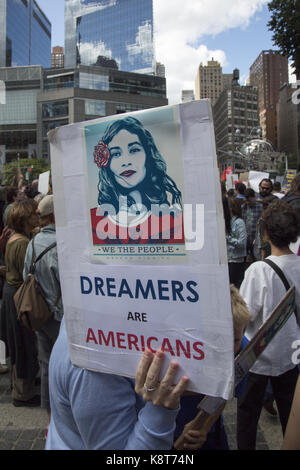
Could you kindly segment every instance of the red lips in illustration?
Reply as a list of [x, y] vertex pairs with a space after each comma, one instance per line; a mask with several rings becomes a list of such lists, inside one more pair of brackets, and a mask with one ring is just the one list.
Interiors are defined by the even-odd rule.
[[120, 176], [125, 177], [127, 178], [132, 176], [132, 175], [136, 173], [136, 171], [132, 170], [127, 170], [123, 172], [120, 175]]

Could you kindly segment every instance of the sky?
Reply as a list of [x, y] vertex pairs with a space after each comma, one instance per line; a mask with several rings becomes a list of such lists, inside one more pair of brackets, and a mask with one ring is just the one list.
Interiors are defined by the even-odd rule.
[[[237, 67], [240, 71], [240, 84], [244, 85], [249, 73], [249, 68], [262, 50], [269, 49], [277, 49], [272, 40], [272, 32], [268, 31], [267, 24], [270, 18], [270, 14], [267, 7], [268, 0], [153, 0], [154, 12], [154, 31], [156, 60], [166, 66], [167, 94], [170, 104], [175, 104], [181, 102], [181, 90], [186, 89], [193, 89], [198, 66], [202, 62], [205, 66], [207, 62], [213, 58], [221, 63], [224, 73], [231, 73]], [[38, 3], [52, 24], [52, 46], [64, 46], [64, 0], [38, 0]]]

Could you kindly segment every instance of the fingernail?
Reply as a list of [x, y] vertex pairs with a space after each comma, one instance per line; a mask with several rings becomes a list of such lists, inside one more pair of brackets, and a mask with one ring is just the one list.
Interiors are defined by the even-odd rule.
[[156, 356], [160, 358], [163, 358], [164, 356], [164, 352], [160, 350], [159, 349], [156, 353]]

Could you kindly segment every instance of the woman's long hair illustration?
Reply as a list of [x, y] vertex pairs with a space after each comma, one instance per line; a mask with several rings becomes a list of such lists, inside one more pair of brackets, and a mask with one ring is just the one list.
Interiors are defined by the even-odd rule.
[[[108, 126], [102, 138], [102, 142], [108, 146], [111, 141], [120, 131], [125, 130], [138, 136], [146, 155], [146, 176], [143, 182], [134, 189], [140, 190], [143, 205], [150, 211], [152, 204], [172, 206], [176, 204], [182, 207], [181, 194], [176, 184], [173, 180], [167, 173], [167, 164], [157, 148], [153, 138], [150, 132], [144, 128], [140, 121], [133, 117], [127, 117], [116, 121]], [[108, 163], [107, 167], [102, 166], [99, 170], [98, 199], [98, 205], [106, 204], [110, 204], [114, 206], [117, 212], [119, 209], [119, 195], [127, 196], [128, 207], [135, 202], [129, 195], [132, 190], [126, 189], [118, 185]], [[168, 192], [170, 196], [171, 201], [168, 200]]]

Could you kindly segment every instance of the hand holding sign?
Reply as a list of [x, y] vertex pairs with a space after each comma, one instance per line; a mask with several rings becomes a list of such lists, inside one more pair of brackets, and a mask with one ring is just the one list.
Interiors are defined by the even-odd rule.
[[169, 409], [177, 409], [179, 406], [180, 399], [183, 393], [186, 389], [189, 381], [187, 377], [183, 376], [177, 385], [174, 386], [175, 379], [179, 366], [177, 363], [172, 362], [161, 381], [159, 381], [160, 374], [164, 359], [164, 353], [161, 351], [157, 351], [153, 358], [151, 351], [146, 350], [143, 355], [138, 367], [136, 375], [136, 381], [135, 392], [142, 396], [145, 401], [151, 401], [156, 406], [162, 406]]

